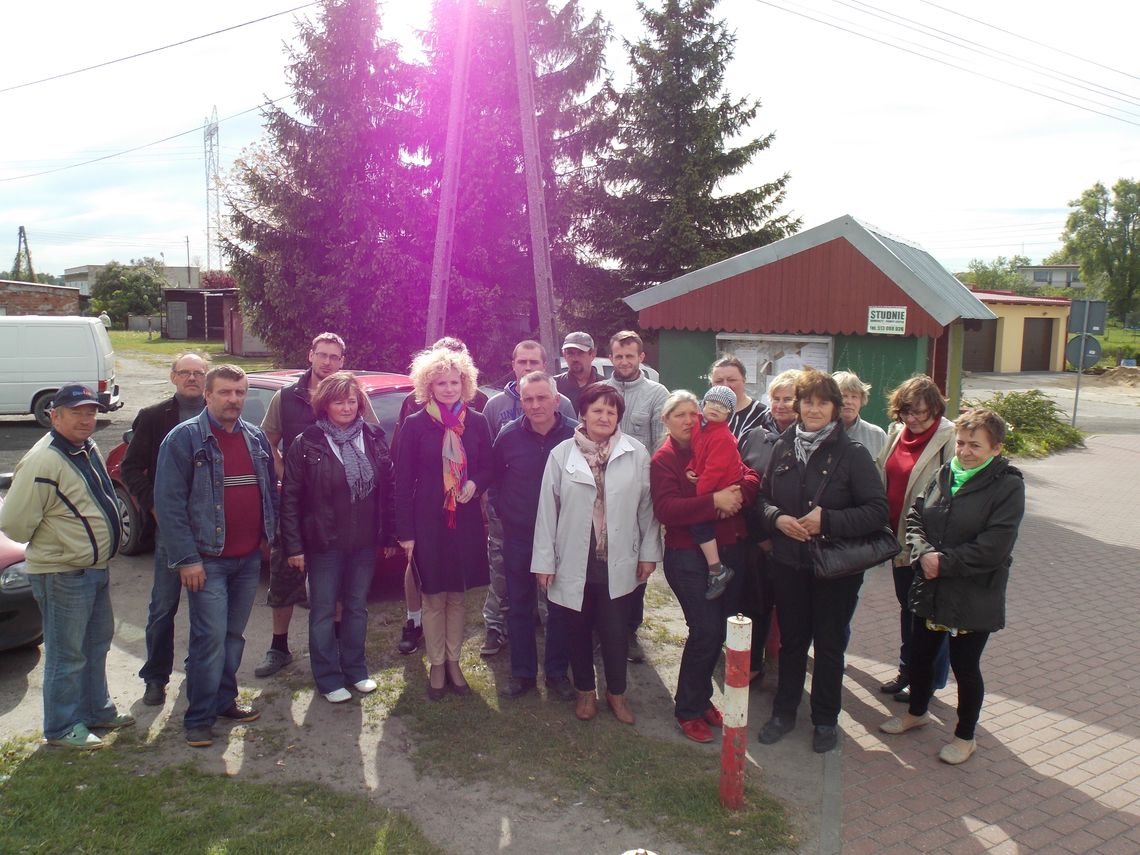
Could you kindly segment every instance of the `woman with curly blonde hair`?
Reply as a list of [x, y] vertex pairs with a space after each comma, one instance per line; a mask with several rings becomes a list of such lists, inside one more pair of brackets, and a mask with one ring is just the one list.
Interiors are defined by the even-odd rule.
[[475, 396], [477, 371], [468, 353], [433, 348], [415, 356], [410, 371], [422, 410], [409, 416], [401, 427], [396, 466], [396, 537], [408, 556], [423, 594], [422, 624], [430, 670], [428, 699], [441, 700], [449, 686], [458, 695], [471, 694], [459, 664], [464, 628], [464, 591], [489, 584], [486, 538], [478, 496], [487, 488], [491, 470], [491, 436], [485, 417], [467, 406]]

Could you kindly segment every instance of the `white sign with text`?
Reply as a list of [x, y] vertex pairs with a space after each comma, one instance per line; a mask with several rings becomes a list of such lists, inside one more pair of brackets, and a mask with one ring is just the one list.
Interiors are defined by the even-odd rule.
[[905, 335], [907, 307], [903, 306], [868, 306], [867, 334]]

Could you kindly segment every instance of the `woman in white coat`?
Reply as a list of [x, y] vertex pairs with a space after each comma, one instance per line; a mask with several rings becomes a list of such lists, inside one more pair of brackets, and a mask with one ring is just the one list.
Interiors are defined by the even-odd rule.
[[650, 455], [641, 443], [619, 431], [625, 405], [622, 396], [613, 388], [596, 382], [582, 391], [578, 407], [580, 423], [573, 437], [555, 447], [548, 458], [541, 489], [533, 546], [532, 571], [547, 592], [550, 610], [564, 609], [563, 619], [569, 628], [570, 662], [577, 695], [576, 716], [585, 722], [597, 714], [596, 681], [593, 660], [593, 632], [600, 638], [609, 707], [618, 720], [629, 725], [636, 720], [625, 696], [629, 613], [639, 586], [645, 583], [662, 557], [660, 526], [653, 513], [649, 477]]

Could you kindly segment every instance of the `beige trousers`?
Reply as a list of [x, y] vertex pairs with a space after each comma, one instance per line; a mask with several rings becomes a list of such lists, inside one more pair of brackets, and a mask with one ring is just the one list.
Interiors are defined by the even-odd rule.
[[434, 594], [422, 594], [422, 623], [425, 646], [428, 662], [432, 665], [443, 665], [445, 660], [459, 662], [464, 633], [465, 595], [460, 592], [446, 592]]

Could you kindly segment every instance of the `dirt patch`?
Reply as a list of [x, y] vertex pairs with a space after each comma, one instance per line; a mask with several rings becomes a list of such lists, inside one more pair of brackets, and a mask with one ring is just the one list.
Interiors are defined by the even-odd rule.
[[1091, 383], [1104, 386], [1126, 386], [1132, 388], [1140, 386], [1140, 368], [1129, 366], [1116, 366], [1105, 371], [1097, 376], [1090, 378]]

